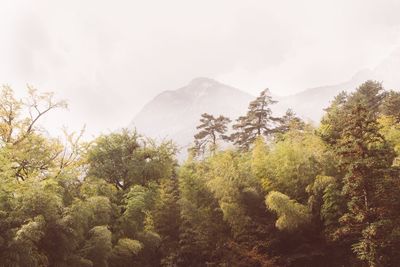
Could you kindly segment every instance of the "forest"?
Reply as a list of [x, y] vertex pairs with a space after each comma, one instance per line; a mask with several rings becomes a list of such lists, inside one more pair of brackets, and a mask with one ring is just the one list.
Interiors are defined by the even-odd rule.
[[17, 98], [10, 86], [2, 86], [0, 94], [0, 266], [9, 267], [63, 266], [74, 267], [120, 267], [137, 266], [144, 267], [231, 266], [235, 267], [314, 266], [350, 266], [361, 267], [400, 266], [400, 93], [384, 89], [379, 81], [367, 81], [348, 93], [342, 92], [332, 100], [319, 124], [302, 120], [291, 109], [283, 116], [276, 116], [271, 109], [275, 102], [267, 89], [249, 104], [247, 112], [238, 118], [227, 118], [222, 114], [201, 114], [188, 158], [183, 163], [177, 160], [178, 149], [173, 142], [152, 140], [133, 130], [127, 129], [101, 135], [90, 141], [82, 139], [83, 132], [71, 133], [65, 130], [64, 138], [53, 138], [40, 125], [41, 119], [54, 110], [67, 107], [67, 102], [57, 100], [52, 93], [45, 93], [28, 86], [26, 98]]

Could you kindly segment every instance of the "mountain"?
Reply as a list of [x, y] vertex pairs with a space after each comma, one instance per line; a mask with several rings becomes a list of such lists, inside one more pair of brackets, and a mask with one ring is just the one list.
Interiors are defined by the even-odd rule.
[[379, 64], [371, 70], [369, 69], [365, 69], [357, 73], [348, 81], [335, 85], [325, 86], [307, 89], [296, 94], [279, 98], [279, 103], [273, 108], [277, 113], [281, 113], [288, 108], [291, 108], [304, 119], [318, 122], [321, 118], [324, 112], [324, 110], [329, 104], [332, 99], [342, 91], [350, 92], [355, 90], [359, 85], [368, 80], [374, 80], [382, 82], [385, 89], [400, 90], [400, 77], [399, 73], [400, 67], [400, 46], [391, 53]]
[[[185, 153], [193, 139], [201, 114], [205, 112], [215, 115], [225, 115], [233, 120], [246, 112], [248, 105], [255, 97], [240, 90], [212, 79], [206, 78], [196, 78], [180, 89], [162, 92], [151, 101], [135, 116], [130, 125], [131, 128], [135, 128], [141, 133], [153, 138], [162, 139], [166, 138], [174, 140], [181, 148], [181, 152]], [[400, 76], [398, 72], [400, 68], [400, 47], [372, 70], [362, 70], [345, 82], [337, 84], [307, 89], [295, 94], [283, 97], [274, 97], [279, 102], [271, 108], [275, 115], [282, 115], [289, 107], [304, 119], [318, 123], [322, 116], [325, 109], [336, 95], [343, 91], [351, 92], [368, 79], [382, 81], [385, 88], [390, 89], [400, 89]]]
[[315, 123], [318, 123], [322, 116], [326, 107], [328, 107], [331, 100], [342, 91], [350, 92], [356, 89], [362, 83], [369, 79], [373, 79], [374, 75], [372, 71], [365, 69], [367, 70], [360, 71], [349, 80], [345, 82], [335, 85], [330, 85], [307, 89], [295, 94], [278, 98], [278, 103], [272, 108], [277, 114], [281, 114], [290, 108], [297, 114], [305, 120], [310, 120]]
[[378, 65], [376, 67], [373, 71], [373, 76], [375, 80], [382, 81], [385, 88], [389, 89], [400, 90], [400, 47], [396, 49]]
[[201, 114], [205, 112], [216, 115], [223, 115], [233, 119], [243, 114], [246, 110], [249, 102], [254, 99], [254, 96], [232, 87], [221, 83], [212, 79], [202, 77], [194, 79], [188, 84], [180, 89], [162, 92], [151, 101], [135, 116], [130, 125], [131, 128], [135, 128], [141, 133], [152, 138], [161, 139], [165, 138], [174, 140], [182, 149], [183, 154], [189, 146], [193, 139]]
[[[144, 106], [144, 108], [135, 116], [130, 125], [130, 128], [135, 128], [141, 133], [147, 136], [158, 139], [172, 139], [182, 148], [181, 152], [185, 153], [193, 139], [201, 114], [206, 112], [215, 115], [224, 115], [234, 120], [246, 112], [249, 102], [255, 99], [256, 97], [237, 89], [209, 78], [196, 78], [187, 85], [179, 89], [170, 91], [164, 91]], [[360, 84], [369, 79], [375, 79], [377, 75], [373, 71], [367, 70], [363, 70], [352, 77], [349, 81], [334, 85], [311, 88], [295, 94], [283, 97], [273, 97], [279, 102], [271, 107], [274, 113], [274, 115], [282, 116], [289, 107], [299, 116], [305, 120], [318, 123], [322, 116], [325, 108], [329, 106], [330, 101], [342, 91], [350, 92], [356, 89]]]

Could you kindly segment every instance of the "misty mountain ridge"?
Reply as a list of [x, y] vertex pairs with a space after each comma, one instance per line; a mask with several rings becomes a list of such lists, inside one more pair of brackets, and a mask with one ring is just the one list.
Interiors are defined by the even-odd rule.
[[136, 129], [147, 136], [158, 139], [172, 139], [179, 145], [187, 148], [192, 141], [201, 114], [206, 112], [212, 114], [223, 115], [233, 119], [243, 114], [246, 110], [249, 102], [254, 99], [254, 96], [210, 78], [201, 77], [194, 79], [185, 86], [179, 89], [165, 91], [161, 93], [148, 103], [144, 107], [134, 118], [130, 126]]
[[[130, 124], [129, 128], [135, 128], [141, 133], [147, 136], [158, 139], [172, 139], [181, 148], [183, 153], [191, 145], [202, 112], [217, 115], [223, 115], [233, 120], [246, 113], [249, 102], [254, 100], [256, 96], [251, 95], [241, 90], [206, 77], [200, 77], [192, 80], [185, 86], [176, 90], [168, 90], [161, 93], [148, 103], [144, 107], [134, 118]], [[400, 68], [400, 48], [373, 70], [366, 69], [358, 72], [348, 81], [334, 85], [322, 86], [308, 89], [292, 95], [273, 98], [279, 102], [271, 107], [275, 115], [282, 116], [289, 107], [303, 119], [317, 124], [323, 115], [325, 109], [337, 94], [342, 91], [351, 92], [368, 79], [382, 81], [385, 88], [390, 89], [400, 88], [400, 79], [396, 74]]]
[[290, 108], [299, 116], [303, 119], [314, 123], [318, 123], [322, 117], [324, 112], [324, 109], [328, 107], [330, 103], [336, 95], [343, 91], [350, 92], [354, 91], [356, 88], [364, 82], [374, 77], [372, 70], [365, 69], [356, 73], [350, 80], [336, 85], [330, 85], [311, 88], [292, 95], [282, 97], [277, 99], [278, 103], [272, 107], [272, 110], [280, 114], [289, 108]]

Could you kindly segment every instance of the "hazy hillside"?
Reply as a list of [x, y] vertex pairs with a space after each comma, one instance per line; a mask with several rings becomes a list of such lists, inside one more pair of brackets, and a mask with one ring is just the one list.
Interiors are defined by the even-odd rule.
[[[185, 150], [192, 141], [201, 114], [205, 112], [217, 115], [222, 114], [234, 120], [239, 116], [245, 113], [249, 102], [255, 98], [255, 97], [240, 90], [211, 79], [205, 78], [196, 78], [184, 87], [176, 90], [166, 91], [160, 94], [147, 104], [135, 117], [129, 126], [135, 128], [140, 132], [148, 136], [155, 138], [171, 138], [180, 146]], [[300, 93], [276, 99], [280, 102], [273, 106], [273, 111], [279, 115], [283, 114], [288, 108], [292, 108], [298, 115], [307, 120], [311, 120], [317, 123], [323, 114], [323, 109], [327, 107], [335, 95], [344, 90], [349, 91], [353, 90], [360, 84], [372, 76], [371, 71], [361, 71], [349, 81], [336, 85], [319, 87], [306, 90]]]
[[372, 70], [367, 69], [360, 71], [352, 77], [349, 81], [335, 85], [318, 87], [316, 88], [308, 89], [296, 94], [281, 98], [276, 107], [277, 111], [285, 110], [286, 108], [290, 107], [305, 119], [310, 119], [315, 122], [319, 121], [323, 113], [323, 109], [328, 106], [329, 102], [340, 92], [344, 90], [348, 92], [355, 90], [360, 85], [367, 80], [376, 80], [384, 83], [382, 85], [387, 89], [400, 90], [400, 77], [399, 73], [400, 67], [400, 48], [392, 53], [376, 67]]
[[400, 90], [400, 47], [395, 50], [373, 70], [373, 75], [375, 79], [379, 81], [383, 81], [385, 89], [389, 89]]
[[197, 78], [192, 80], [189, 84], [177, 90], [165, 91], [157, 96], [142, 109], [134, 118], [130, 125], [132, 127], [136, 127], [138, 131], [148, 136], [155, 138], [170, 138], [177, 142], [185, 150], [191, 141], [201, 114], [205, 112], [218, 115], [222, 114], [231, 118], [235, 118], [242, 114], [246, 109], [248, 104], [254, 97], [242, 91], [208, 78]]
[[316, 123], [318, 123], [322, 116], [324, 110], [335, 96], [342, 91], [346, 91], [349, 92], [355, 90], [360, 84], [369, 79], [373, 79], [373, 73], [369, 70], [364, 70], [359, 72], [348, 81], [335, 85], [322, 86], [305, 90], [299, 93], [280, 98], [278, 103], [275, 105], [274, 109], [277, 113], [281, 113], [288, 108], [292, 108], [299, 116], [306, 120], [310, 120]]
[[[192, 141], [200, 115], [205, 112], [216, 115], [223, 114], [233, 120], [245, 113], [249, 102], [256, 97], [240, 90], [212, 79], [202, 77], [194, 79], [188, 84], [180, 89], [164, 91], [147, 104], [133, 119], [129, 126], [152, 138], [170, 138], [185, 150]], [[293, 109], [303, 119], [318, 123], [323, 113], [324, 108], [328, 106], [330, 101], [341, 91], [351, 92], [368, 79], [383, 81], [386, 89], [395, 89], [400, 88], [400, 79], [397, 73], [400, 68], [400, 49], [393, 53], [373, 70], [361, 70], [349, 80], [343, 83], [307, 89], [299, 93], [284, 97], [276, 98], [279, 102], [272, 107], [276, 115], [281, 115], [289, 108]]]

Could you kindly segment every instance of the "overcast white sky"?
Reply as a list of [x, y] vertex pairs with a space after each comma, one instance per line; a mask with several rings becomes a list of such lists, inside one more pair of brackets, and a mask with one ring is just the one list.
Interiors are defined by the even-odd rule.
[[312, 87], [345, 81], [358, 71], [365, 68], [373, 68], [400, 44], [400, 0], [382, 0], [288, 1], [182, 0], [136, 1], [64, 0], [32, 1], [0, 0], [0, 83], [10, 84], [18, 94], [23, 92], [27, 83], [46, 91], [55, 91], [59, 97], [69, 100], [70, 111], [54, 114], [45, 123], [55, 128], [66, 125], [75, 130], [86, 122], [89, 133], [105, 132], [127, 125], [144, 104], [162, 91], [179, 88], [195, 77], [204, 76], [213, 78], [254, 94], [268, 86], [274, 94], [287, 95]]

